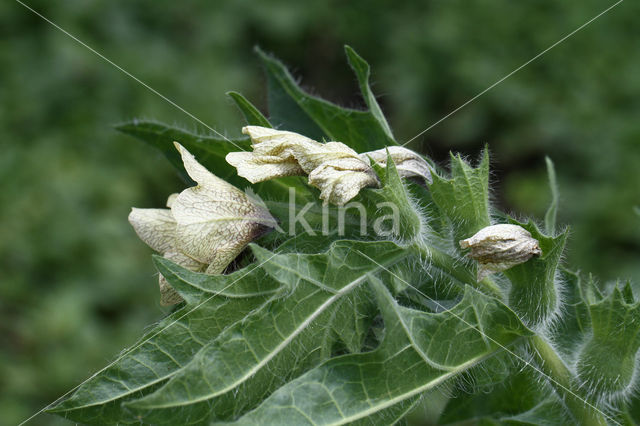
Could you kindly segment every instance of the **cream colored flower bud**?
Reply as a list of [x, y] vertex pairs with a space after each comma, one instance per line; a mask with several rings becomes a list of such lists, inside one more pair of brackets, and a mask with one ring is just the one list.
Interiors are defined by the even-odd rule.
[[386, 167], [387, 159], [387, 150], [395, 165], [399, 175], [402, 177], [422, 177], [430, 183], [432, 182], [431, 171], [431, 166], [419, 155], [413, 151], [399, 146], [390, 146], [384, 149], [381, 149], [360, 154], [360, 157], [365, 161], [370, 158], [383, 167]]
[[249, 135], [253, 143], [253, 152], [234, 152], [227, 154], [226, 161], [238, 169], [238, 174], [253, 183], [284, 176], [308, 174], [323, 163], [331, 159], [348, 158], [358, 158], [358, 154], [347, 146], [339, 142], [320, 143], [293, 132], [275, 130], [258, 126], [247, 126], [242, 129], [243, 133]]
[[308, 175], [310, 184], [321, 190], [321, 199], [341, 206], [358, 194], [364, 186], [378, 186], [378, 180], [367, 159], [363, 160], [357, 152], [340, 142], [320, 143], [293, 132], [282, 131], [256, 126], [245, 126], [242, 133], [249, 135], [253, 143], [253, 152], [231, 152], [226, 157], [227, 162], [237, 168], [238, 174], [253, 183], [280, 177], [296, 175]]
[[327, 161], [316, 168], [309, 174], [309, 183], [321, 190], [320, 198], [324, 200], [325, 204], [330, 203], [340, 206], [345, 204], [359, 193], [362, 188], [378, 186], [378, 179], [371, 167], [359, 159], [353, 158], [341, 158], [339, 159]]
[[493, 273], [499, 272], [510, 268], [542, 253], [537, 240], [533, 238], [529, 232], [520, 226], [509, 224], [487, 226], [470, 238], [460, 241], [460, 247], [464, 249], [471, 248], [469, 256], [479, 262], [477, 281], [479, 281]]
[[[293, 132], [276, 130], [257, 126], [245, 126], [242, 131], [251, 137], [253, 152], [232, 152], [227, 155], [226, 160], [237, 169], [239, 175], [254, 183], [280, 177], [298, 175], [308, 175], [310, 184], [321, 190], [320, 198], [329, 203], [343, 205], [357, 195], [363, 187], [379, 187], [380, 181], [370, 165], [370, 159], [386, 167], [387, 150], [383, 149], [360, 154], [341, 142], [320, 143]], [[394, 146], [388, 148], [390, 155], [397, 167], [399, 174], [404, 177], [419, 176], [431, 182], [431, 168], [423, 158], [408, 149]]]
[[[249, 243], [266, 229], [276, 226], [276, 221], [264, 207], [255, 203], [241, 191], [211, 173], [196, 161], [194, 157], [183, 147], [176, 143], [176, 147], [181, 154], [186, 171], [198, 185], [170, 196], [167, 202], [170, 209], [132, 209], [129, 220], [139, 237], [152, 248], [167, 258], [190, 270], [214, 274], [221, 273]], [[161, 302], [166, 305], [180, 302], [181, 298], [170, 286], [164, 277], [160, 277]]]

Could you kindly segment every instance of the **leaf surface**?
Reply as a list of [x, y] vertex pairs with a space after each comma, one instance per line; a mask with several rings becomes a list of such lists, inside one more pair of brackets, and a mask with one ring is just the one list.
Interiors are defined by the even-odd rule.
[[551, 202], [545, 214], [545, 229], [547, 234], [553, 235], [555, 231], [559, 198], [559, 193], [554, 164], [552, 160], [548, 157], [545, 157], [551, 195]]
[[[392, 242], [369, 242], [340, 241], [333, 244], [325, 254], [274, 254], [257, 246], [252, 246], [257, 261], [270, 277], [290, 290], [285, 295], [276, 295], [265, 305], [246, 316], [244, 320], [228, 328], [199, 351], [190, 362], [157, 391], [126, 405], [150, 423], [171, 423], [187, 418], [202, 419], [231, 417], [260, 401], [265, 392], [273, 391], [283, 381], [303, 372], [309, 365], [301, 359], [316, 363], [331, 354], [333, 339], [321, 329], [331, 327], [332, 321], [350, 318], [356, 331], [340, 323], [332, 328], [338, 338], [351, 350], [356, 350], [366, 331], [359, 318], [367, 307], [366, 295], [359, 296], [362, 300], [352, 299], [345, 303], [338, 303], [365, 284], [368, 275], [393, 266], [404, 254], [403, 249]], [[377, 261], [372, 262], [360, 255], [361, 251]], [[284, 364], [288, 369], [282, 372]]]
[[254, 268], [238, 271], [234, 274], [213, 277], [188, 271], [165, 259], [156, 258], [157, 265], [172, 286], [178, 290], [188, 303], [183, 307], [164, 319], [141, 338], [139, 342], [119, 356], [115, 362], [96, 374], [69, 397], [49, 410], [76, 421], [95, 424], [136, 421], [136, 417], [120, 408], [123, 402], [140, 397], [156, 389], [188, 363], [199, 350], [232, 324], [240, 320], [266, 302], [269, 295], [264, 292], [254, 292], [258, 288], [276, 289], [278, 285]]
[[558, 269], [568, 234], [568, 230], [554, 238], [543, 235], [535, 223], [531, 222], [525, 224], [511, 219], [512, 223], [521, 226], [531, 233], [532, 237], [538, 240], [542, 252], [541, 256], [532, 258], [526, 262], [513, 267], [503, 272], [511, 282], [512, 286], [509, 295], [509, 304], [531, 327], [540, 325], [552, 317], [559, 303], [559, 291], [556, 285], [556, 273]]
[[240, 419], [238, 425], [255, 425], [268, 418], [278, 424], [344, 424], [363, 419], [394, 407], [400, 410], [415, 397], [455, 377], [530, 332], [505, 305], [468, 287], [461, 302], [452, 309], [438, 314], [431, 314], [399, 306], [379, 279], [371, 278], [372, 287], [385, 322], [385, 336], [380, 348], [369, 353], [347, 355], [330, 360], [279, 389], [255, 410]]
[[472, 167], [458, 155], [451, 155], [451, 175], [449, 179], [433, 174], [433, 182], [429, 187], [434, 201], [441, 211], [452, 225], [454, 229], [454, 243], [470, 237], [483, 228], [490, 225], [489, 196], [489, 157], [486, 149], [478, 167]]
[[395, 144], [389, 128], [368, 86], [368, 65], [350, 49], [347, 49], [350, 61], [357, 75], [365, 100], [373, 110], [362, 111], [353, 109], [344, 108], [322, 99], [311, 95], [302, 90], [285, 66], [278, 60], [257, 49], [259, 55], [265, 67], [268, 79], [269, 121], [277, 128], [296, 132], [315, 140], [321, 141], [326, 139], [345, 143], [358, 152], [364, 152]]
[[244, 96], [239, 93], [231, 91], [226, 94], [231, 97], [244, 116], [246, 120], [248, 125], [262, 126], [263, 127], [272, 128], [271, 124], [257, 108], [247, 100]]

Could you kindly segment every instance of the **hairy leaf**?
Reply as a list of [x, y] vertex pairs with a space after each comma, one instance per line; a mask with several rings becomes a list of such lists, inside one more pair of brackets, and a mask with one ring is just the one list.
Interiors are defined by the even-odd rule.
[[[156, 268], [185, 302], [151, 329], [133, 346], [49, 410], [78, 422], [93, 424], [324, 424], [404, 424], [406, 415], [428, 399], [433, 421], [443, 424], [596, 424], [632, 424], [640, 415], [638, 397], [634, 397], [640, 329], [640, 309], [631, 284], [598, 287], [593, 279], [584, 280], [560, 265], [568, 232], [555, 231], [558, 197], [552, 162], [547, 159], [552, 201], [545, 218], [545, 235], [532, 220], [522, 224], [489, 206], [489, 158], [486, 150], [476, 168], [452, 153], [449, 177], [413, 152], [402, 154], [421, 166], [420, 173], [399, 173], [392, 156], [381, 149], [394, 144], [393, 134], [369, 86], [370, 67], [352, 48], [344, 47], [368, 110], [346, 109], [304, 92], [281, 62], [257, 50], [267, 73], [269, 119], [239, 93], [228, 92], [249, 124], [294, 131], [319, 141], [336, 140], [377, 157], [372, 166], [378, 186], [362, 190], [353, 200], [364, 204], [334, 208], [318, 203], [319, 191], [295, 176], [251, 185], [224, 160], [227, 153], [250, 149], [250, 141], [201, 135], [151, 121], [132, 121], [117, 128], [160, 149], [181, 172], [181, 162], [172, 144], [177, 140], [214, 174], [238, 187], [278, 220], [278, 229], [260, 236], [227, 267], [226, 274], [210, 275], [193, 272], [159, 256], [154, 257]], [[461, 253], [459, 243], [493, 222], [525, 227], [541, 250], [541, 254], [477, 282], [477, 263]], [[203, 222], [216, 219], [204, 209]]]
[[401, 410], [417, 396], [436, 387], [496, 353], [530, 332], [506, 306], [468, 287], [461, 302], [452, 309], [438, 314], [431, 314], [399, 306], [380, 280], [371, 277], [370, 281], [385, 323], [385, 337], [380, 347], [373, 352], [339, 357], [325, 363], [279, 389], [258, 408], [236, 422], [242, 425], [260, 424], [266, 417], [278, 424], [344, 424], [372, 416], [388, 408]]
[[526, 229], [539, 243], [542, 254], [503, 272], [509, 279], [512, 285], [509, 295], [509, 305], [531, 326], [539, 326], [552, 317], [559, 304], [559, 291], [556, 285], [556, 274], [568, 234], [568, 230], [556, 237], [548, 237], [542, 234], [536, 225], [532, 222], [525, 224], [512, 220], [513, 224], [519, 225]]
[[581, 349], [576, 366], [579, 377], [593, 394], [601, 398], [614, 398], [632, 392], [636, 357], [640, 346], [640, 302], [635, 302], [629, 283], [621, 289], [617, 286], [613, 288], [611, 294], [604, 299], [588, 307], [592, 330], [591, 335]]
[[[346, 316], [341, 310], [352, 311], [360, 304], [338, 303], [363, 284], [368, 275], [392, 266], [403, 254], [402, 248], [390, 242], [369, 243], [335, 242], [326, 253], [315, 255], [287, 254], [273, 254], [257, 246], [252, 247], [258, 262], [271, 277], [290, 289], [285, 298], [278, 295], [261, 308], [246, 316], [244, 320], [228, 328], [199, 351], [190, 362], [157, 391], [141, 399], [128, 403], [128, 407], [152, 423], [174, 423], [186, 418], [203, 419], [232, 417], [248, 407], [257, 404], [264, 395], [288, 378], [294, 377], [312, 364], [331, 354], [332, 334], [318, 332], [324, 327], [331, 326], [331, 320], [342, 319]], [[341, 324], [333, 328], [338, 338], [342, 338], [347, 347], [355, 350], [364, 337], [365, 329], [362, 323], [359, 334]], [[368, 261], [359, 253], [365, 253], [378, 263]], [[237, 396], [233, 392], [243, 385], [243, 392]]]
[[548, 234], [553, 235], [555, 231], [559, 198], [559, 194], [554, 163], [549, 157], [545, 157], [551, 195], [551, 202], [545, 215], [545, 229]]
[[345, 46], [345, 50], [350, 66], [354, 71], [358, 80], [362, 95], [372, 115], [378, 122], [382, 129], [390, 139], [394, 139], [391, 129], [369, 85], [370, 73], [370, 68], [368, 63], [349, 46]]
[[481, 161], [477, 168], [472, 167], [459, 156], [451, 155], [451, 176], [449, 180], [434, 174], [430, 190], [434, 201], [445, 217], [454, 227], [454, 235], [455, 243], [466, 238], [470, 237], [484, 227], [490, 225], [489, 196], [489, 159], [488, 152], [485, 151]]
[[272, 128], [271, 124], [257, 108], [252, 104], [243, 96], [239, 93], [231, 91], [226, 94], [231, 97], [245, 117], [247, 124], [265, 127]]
[[70, 419], [81, 422], [96, 424], [136, 421], [135, 416], [120, 407], [122, 403], [153, 391], [187, 364], [201, 348], [220, 334], [224, 329], [237, 322], [265, 303], [270, 294], [261, 289], [270, 289], [271, 295], [278, 286], [258, 269], [250, 267], [230, 275], [214, 276], [194, 273], [157, 256], [156, 260], [160, 271], [174, 288], [180, 292], [188, 304], [162, 321], [142, 337], [139, 342], [119, 356], [115, 362], [96, 374], [67, 399], [52, 408], [51, 412], [59, 413]]
[[355, 52], [348, 48], [349, 58], [359, 80], [361, 88], [367, 88], [363, 95], [373, 111], [363, 111], [344, 108], [304, 92], [281, 62], [257, 49], [267, 72], [269, 90], [268, 94], [270, 122], [279, 129], [297, 132], [317, 141], [329, 140], [342, 142], [359, 152], [382, 148], [395, 143], [377, 104], [372, 103], [372, 96], [368, 85], [364, 59], [355, 56]]

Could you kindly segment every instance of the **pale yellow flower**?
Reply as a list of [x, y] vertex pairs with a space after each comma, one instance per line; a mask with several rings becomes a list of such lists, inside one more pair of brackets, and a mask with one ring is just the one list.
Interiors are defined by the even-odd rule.
[[[232, 152], [227, 155], [226, 161], [237, 169], [239, 175], [254, 183], [285, 176], [308, 175], [310, 184], [321, 190], [320, 199], [342, 206], [357, 195], [363, 187], [378, 187], [380, 183], [370, 164], [370, 158], [384, 166], [387, 159], [385, 149], [359, 154], [341, 142], [320, 143], [293, 132], [276, 130], [257, 126], [248, 126], [243, 128], [243, 133], [249, 135], [252, 141], [253, 152]], [[400, 147], [390, 147], [389, 152], [395, 163], [401, 176], [420, 176], [431, 181], [429, 164], [414, 152]]]
[[[256, 204], [240, 190], [214, 175], [196, 161], [194, 157], [183, 147], [176, 143], [176, 147], [180, 153], [187, 173], [198, 184], [168, 198], [168, 209], [132, 209], [129, 220], [139, 237], [152, 248], [167, 258], [190, 270], [214, 274], [221, 273], [251, 241], [267, 229], [275, 226], [276, 221], [264, 207]], [[181, 299], [164, 278], [160, 276], [161, 302], [165, 304], [178, 303]]]
[[308, 182], [321, 190], [320, 198], [326, 202], [341, 206], [345, 204], [359, 193], [362, 188], [367, 187], [374, 187], [379, 185], [379, 181], [373, 170], [368, 164], [361, 160], [356, 158], [338, 158], [340, 159], [330, 160], [323, 163], [309, 173]]
[[249, 135], [252, 141], [253, 152], [234, 152], [227, 154], [226, 161], [238, 169], [238, 174], [253, 183], [259, 182], [277, 177], [308, 174], [320, 165], [329, 159], [350, 158], [358, 158], [358, 154], [347, 146], [339, 142], [320, 143], [293, 132], [276, 130], [258, 126], [247, 126], [242, 129], [243, 133]]

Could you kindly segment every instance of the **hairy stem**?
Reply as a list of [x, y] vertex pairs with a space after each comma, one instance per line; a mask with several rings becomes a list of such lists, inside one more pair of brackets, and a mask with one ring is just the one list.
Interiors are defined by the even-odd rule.
[[434, 246], [429, 246], [419, 243], [415, 243], [414, 247], [420, 255], [428, 259], [436, 267], [462, 285], [467, 284], [484, 291], [490, 295], [496, 297], [500, 300], [504, 300], [504, 296], [502, 291], [491, 279], [486, 278], [478, 282], [473, 273], [463, 266], [460, 261], [444, 251]]
[[529, 341], [532, 351], [535, 356], [542, 371], [550, 378], [549, 382], [564, 401], [566, 407], [579, 425], [607, 425], [604, 414], [595, 406], [578, 395], [575, 388], [572, 374], [555, 350], [545, 339], [540, 336], [532, 336]]

